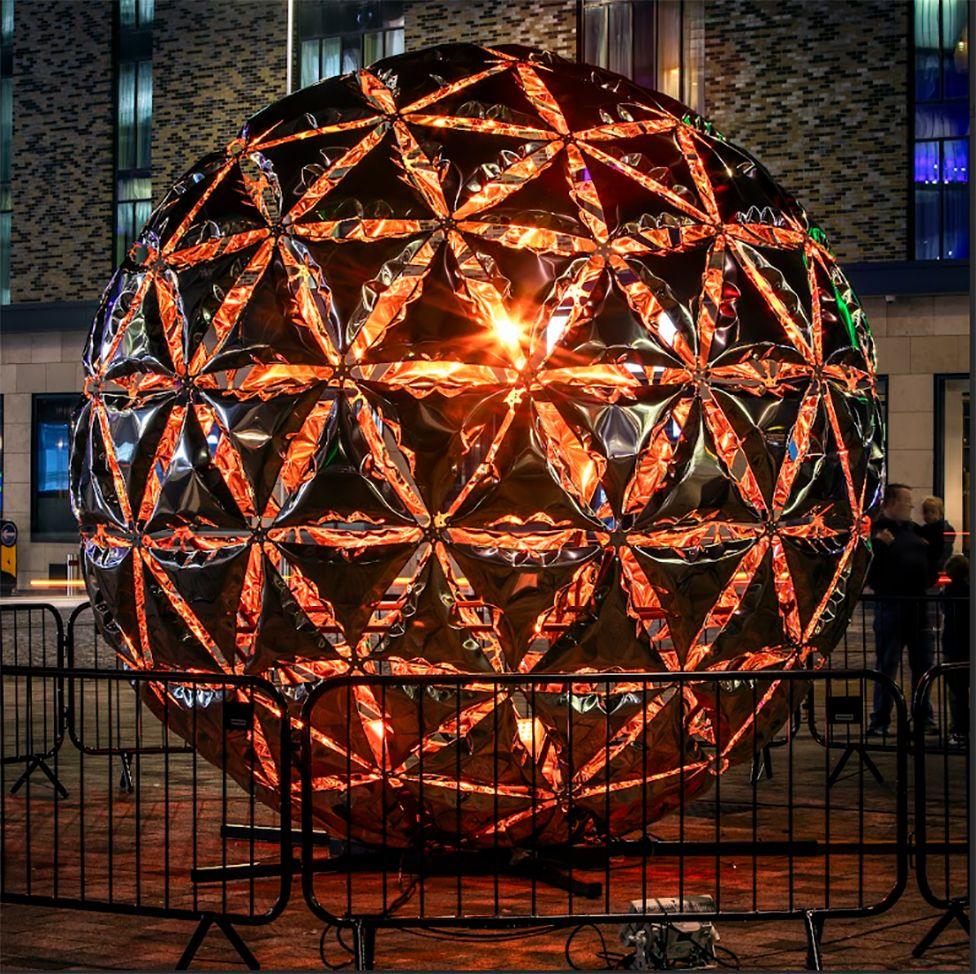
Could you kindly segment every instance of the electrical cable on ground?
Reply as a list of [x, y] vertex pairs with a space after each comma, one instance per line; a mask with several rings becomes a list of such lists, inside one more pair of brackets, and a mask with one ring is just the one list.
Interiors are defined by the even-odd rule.
[[[338, 926], [335, 927], [331, 924], [326, 924], [323, 930], [320, 938], [319, 949], [320, 957], [324, 966], [329, 970], [334, 971], [344, 970], [353, 964], [355, 956], [355, 952], [351, 945], [347, 945], [342, 938], [342, 934], [343, 928]], [[334, 929], [335, 930], [337, 943], [349, 954], [349, 959], [338, 963], [331, 962], [327, 957], [325, 951], [325, 942], [329, 932]]]
[[[592, 970], [596, 969], [613, 970], [627, 969], [634, 955], [633, 951], [629, 953], [613, 953], [608, 950], [603, 932], [595, 923], [587, 922], [573, 928], [567, 938], [564, 950], [565, 959], [570, 969], [575, 970]], [[571, 954], [571, 949], [573, 941], [578, 934], [586, 928], [591, 928], [596, 932], [600, 940], [601, 948], [595, 955], [605, 964], [602, 968], [597, 968], [592, 964], [587, 964], [580, 966], [573, 961]]]
[[[634, 969], [636, 952], [620, 953], [612, 952], [608, 949], [603, 931], [594, 922], [587, 922], [574, 927], [567, 938], [564, 950], [564, 954], [568, 967], [573, 970], [611, 970]], [[710, 950], [696, 944], [692, 944], [693, 956], [679, 964], [672, 964], [665, 953], [656, 953], [648, 957], [654, 969], [660, 970], [704, 968], [714, 964], [726, 970], [739, 970], [741, 965], [738, 957], [732, 950], [717, 944]], [[595, 931], [600, 941], [600, 948], [595, 955], [602, 963], [601, 968], [592, 963], [577, 964], [572, 958], [572, 944], [577, 935], [587, 927]], [[670, 927], [671, 923], [665, 920], [664, 927]]]

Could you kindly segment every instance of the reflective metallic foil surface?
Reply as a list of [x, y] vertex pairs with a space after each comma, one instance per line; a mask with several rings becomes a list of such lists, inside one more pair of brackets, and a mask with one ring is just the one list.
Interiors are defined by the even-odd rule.
[[[322, 825], [367, 842], [415, 840], [420, 812], [446, 842], [458, 827], [470, 845], [628, 834], [694, 795], [781, 727], [790, 709], [784, 684], [752, 683], [741, 671], [803, 667], [813, 650], [829, 652], [846, 625], [868, 562], [868, 515], [878, 500], [882, 436], [872, 340], [858, 301], [818, 230], [755, 160], [675, 102], [609, 73], [526, 48], [453, 45], [406, 54], [295, 93], [250, 118], [235, 142], [195, 164], [162, 201], [106, 291], [85, 352], [86, 397], [77, 422], [71, 473], [87, 583], [101, 624], [127, 666], [261, 674], [284, 688], [296, 718], [311, 686], [342, 673], [574, 673], [584, 678], [573, 693], [521, 690], [406, 688], [326, 694], [312, 719], [314, 811]], [[203, 754], [246, 781], [256, 761], [262, 799], [274, 804], [282, 787], [269, 713], [259, 706], [253, 730], [227, 732], [217, 694], [151, 702], [179, 734], [195, 726]], [[588, 673], [732, 670], [723, 684], [605, 687]]]

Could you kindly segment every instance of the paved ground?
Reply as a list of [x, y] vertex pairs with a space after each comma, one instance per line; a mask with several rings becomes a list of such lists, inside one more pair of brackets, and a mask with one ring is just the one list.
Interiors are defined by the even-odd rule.
[[[193, 923], [11, 906], [3, 906], [2, 961], [4, 970], [173, 969], [193, 928]], [[823, 942], [823, 963], [827, 970], [970, 970], [968, 941], [956, 926], [922, 960], [911, 959], [910, 951], [938, 914], [913, 897], [902, 900], [894, 910], [875, 920], [837, 921], [826, 925]], [[379, 969], [418, 970], [565, 970], [565, 932], [505, 943], [458, 943], [384, 931], [377, 942], [376, 963]], [[323, 927], [296, 901], [274, 925], [242, 931], [242, 936], [265, 969], [323, 969], [318, 950]], [[750, 925], [723, 922], [719, 928], [722, 943], [736, 953], [743, 970], [803, 970], [805, 947], [799, 924], [765, 923]], [[203, 969], [236, 969], [244, 967], [221, 934], [211, 930], [192, 966]], [[593, 931], [584, 931], [572, 943], [572, 958], [578, 966], [591, 969], [602, 967], [596, 956], [601, 947]], [[327, 940], [327, 955], [332, 964], [348, 959], [331, 934]], [[621, 952], [614, 930], [606, 928], [607, 949]]]
[[[135, 791], [119, 791], [119, 756], [84, 755], [69, 742], [57, 753], [56, 772], [70, 794], [62, 800], [38, 771], [14, 797], [6, 793], [23, 765], [8, 764], [2, 772], [3, 884], [5, 891], [87, 898], [89, 902], [232, 910], [256, 914], [270, 908], [281, 891], [277, 880], [264, 878], [209, 885], [191, 883], [190, 867], [272, 860], [273, 847], [220, 837], [221, 822], [274, 826], [276, 813], [254, 802], [221, 772], [189, 754], [148, 755], [134, 765]], [[659, 839], [794, 841], [794, 850], [812, 849], [816, 854], [788, 859], [780, 849], [769, 855], [656, 857], [636, 863], [614, 860], [610, 873], [575, 868], [574, 878], [603, 884], [598, 901], [575, 898], [570, 908], [565, 892], [540, 883], [534, 887], [539, 915], [606, 908], [624, 910], [631, 899], [684, 892], [720, 895], [723, 910], [859, 907], [882, 901], [897, 880], [893, 850], [896, 820], [895, 763], [891, 753], [872, 752], [885, 781], [879, 785], [854, 758], [831, 789], [825, 780], [841, 751], [826, 752], [803, 725], [791, 744], [772, 751], [773, 778], [751, 785], [747, 767], [732, 768], [715, 788], [686, 807], [683, 823], [674, 815], [653, 825]], [[5, 969], [172, 968], [180, 954], [194, 922], [5, 904], [0, 929], [0, 963]], [[940, 914], [919, 895], [914, 875], [909, 873], [904, 895], [880, 916], [828, 921], [823, 940], [823, 964], [833, 970], [970, 969], [969, 944], [954, 925], [920, 961], [911, 957], [912, 948]], [[565, 969], [566, 929], [503, 943], [482, 934], [464, 942], [383, 930], [377, 943], [377, 966], [399, 969]], [[403, 893], [397, 916], [444, 915], [456, 909], [460, 886], [449, 862], [447, 874], [426, 879], [421, 890], [410, 867], [356, 872], [349, 883], [327, 873], [315, 874], [317, 899], [331, 911], [390, 905]], [[310, 914], [297, 881], [284, 913], [270, 925], [240, 929], [266, 969], [322, 968], [318, 948], [324, 925]], [[803, 969], [806, 947], [800, 920], [719, 924], [722, 942], [747, 970]], [[965, 758], [939, 749], [928, 756], [929, 839], [965, 841]], [[76, 736], [91, 749], [131, 740], [133, 692], [123, 683], [113, 695], [91, 683], [77, 691], [85, 709]], [[459, 893], [466, 914], [520, 912], [530, 905], [533, 885], [523, 876], [464, 876]], [[8, 677], [3, 680], [4, 754], [8, 757], [25, 736], [27, 686]], [[927, 871], [937, 892], [961, 892], [965, 883], [965, 856], [934, 857]], [[240, 965], [221, 933], [211, 930], [195, 965], [215, 969]], [[35, 739], [42, 739], [54, 696], [51, 685], [35, 680], [30, 688]], [[597, 933], [584, 929], [572, 943], [572, 960], [581, 967], [601, 967]], [[887, 844], [868, 856], [841, 849], [827, 855], [809, 843], [857, 839]], [[154, 720], [146, 716], [143, 745], [168, 743]], [[324, 941], [330, 962], [347, 959], [331, 932]], [[613, 928], [604, 933], [609, 951], [623, 951]], [[942, 719], [945, 700], [936, 692], [937, 712]], [[820, 703], [814, 723], [827, 726]], [[93, 662], [92, 645], [79, 649]]]

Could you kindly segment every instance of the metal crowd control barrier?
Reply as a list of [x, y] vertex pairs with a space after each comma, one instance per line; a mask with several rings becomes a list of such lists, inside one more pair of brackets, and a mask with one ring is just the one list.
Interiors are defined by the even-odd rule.
[[[316, 830], [309, 800], [303, 803], [301, 876], [308, 906], [323, 921], [352, 930], [358, 968], [372, 967], [377, 931], [383, 928], [562, 927], [589, 922], [632, 923], [636, 916], [622, 909], [632, 899], [643, 903], [648, 920], [647, 896], [710, 894], [715, 912], [693, 917], [720, 920], [804, 920], [810, 967], [819, 967], [819, 940], [826, 918], [865, 916], [886, 910], [905, 888], [909, 855], [914, 853], [919, 890], [927, 903], [945, 912], [914, 952], [920, 957], [954, 920], [968, 930], [968, 750], [948, 743], [953, 700], [962, 699], [963, 664], [939, 664], [919, 682], [915, 699], [914, 746], [910, 746], [903, 696], [893, 681], [863, 670], [761, 673], [616, 674], [612, 676], [503, 675], [344, 678], [319, 685], [306, 702], [301, 755], [308, 755], [315, 708], [338, 703], [349, 717], [354, 687], [368, 685], [378, 701], [409, 686], [418, 700], [417, 734], [424, 732], [424, 701], [431, 692], [457, 701], [474, 683], [498, 695], [520, 690], [529, 724], [535, 729], [534, 700], [542, 685], [607, 696], [629, 679], [645, 695], [670, 683], [683, 702], [685, 685], [711, 683], [718, 703], [727, 680], [749, 680], [756, 701], [773, 680], [785, 681], [793, 704], [802, 699], [822, 750], [797, 739], [797, 719], [765, 745], [751, 732], [741, 764], [716, 777], [710, 796], [698, 796], [646, 830], [643, 840], [462, 851], [420, 842], [405, 850], [385, 846], [366, 851], [347, 836], [332, 834], [332, 858], [318, 859], [327, 838]], [[226, 773], [200, 759], [190, 744], [145, 713], [148, 687], [157, 687], [165, 707], [197, 697], [187, 689], [206, 687], [211, 700], [263, 694], [284, 714], [276, 688], [255, 678], [125, 671], [100, 635], [88, 605], [75, 610], [65, 631], [53, 605], [0, 603], [3, 669], [0, 696], [4, 719], [0, 776], [0, 827], [3, 833], [0, 896], [4, 901], [198, 920], [179, 966], [188, 965], [210, 926], [216, 924], [251, 967], [257, 965], [234, 924], [270, 922], [285, 907], [294, 867], [288, 802], [281, 817], [254, 801], [253, 787], [240, 791]], [[893, 734], [880, 747], [864, 740], [872, 689], [878, 682], [894, 695]], [[783, 749], [785, 771], [757, 797], [757, 767], [769, 745]], [[905, 764], [914, 750], [916, 841], [908, 842]], [[873, 764], [892, 784], [892, 792], [864, 788]], [[286, 766], [294, 744], [282, 719], [279, 746]], [[924, 733], [929, 704], [940, 726], [935, 741]], [[130, 779], [131, 793], [112, 794], [116, 772]], [[837, 749], [860, 760], [831, 768]], [[24, 764], [14, 789], [8, 789], [8, 768]], [[302, 788], [309, 794], [309, 766], [301, 762]], [[98, 669], [61, 669], [67, 659]], [[381, 798], [392, 784], [384, 772]], [[693, 916], [668, 914], [669, 923]], [[969, 721], [956, 713], [957, 730]]]
[[[132, 763], [135, 754], [181, 753], [192, 749], [187, 742], [139, 744], [141, 728], [130, 727], [125, 718], [136, 712], [122, 699], [136, 692], [136, 687], [124, 681], [113, 680], [94, 685], [94, 698], [88, 702], [93, 718], [86, 727], [77, 720], [78, 707], [72, 681], [67, 686], [65, 719], [68, 737], [76, 748], [90, 755], [116, 755], [119, 760], [119, 789], [131, 792], [133, 788]], [[69, 617], [66, 629], [65, 661], [68, 667], [122, 672], [124, 668], [117, 653], [100, 632], [91, 603], [86, 602], [76, 607]]]
[[[377, 931], [383, 928], [558, 928], [586, 923], [629, 924], [641, 919], [627, 908], [636, 899], [649, 920], [799, 920], [806, 926], [809, 968], [820, 969], [819, 941], [825, 919], [863, 917], [884, 912], [899, 898], [907, 880], [907, 716], [904, 698], [891, 679], [859, 671], [753, 671], [594, 675], [360, 676], [327, 680], [312, 691], [303, 707], [301, 748], [303, 891], [310, 910], [325, 923], [352, 930], [356, 968], [372, 969]], [[893, 796], [864, 788], [865, 765], [830, 784], [830, 749], [798, 748], [792, 735], [784, 746], [786, 771], [764, 787], [760, 803], [748, 760], [762, 749], [755, 722], [740, 743], [742, 763], [714, 776], [710, 793], [679, 804], [671, 815], [644, 824], [635, 841], [606, 840], [596, 846], [578, 846], [568, 834], [564, 844], [507, 848], [496, 832], [486, 848], [457, 848], [424, 840], [445, 825], [429, 812], [424, 749], [416, 746], [435, 725], [435, 712], [461, 711], [463, 697], [475, 688], [492, 698], [482, 720], [497, 721], [499, 700], [518, 696], [518, 712], [535, 739], [537, 704], [546, 689], [572, 697], [586, 693], [603, 703], [604, 734], [611, 736], [609, 698], [615, 687], [628, 689], [646, 704], [649, 693], [672, 692], [684, 718], [689, 688], [708, 685], [720, 712], [723, 694], [733, 693], [733, 680], [752, 694], [753, 714], [767, 689], [781, 680], [793, 706], [813, 687], [811, 705], [820, 717], [831, 709], [834, 685], [859, 683], [864, 691], [879, 680], [894, 697], [894, 728], [902, 748], [879, 757], [896, 784]], [[401, 717], [411, 701], [415, 716], [399, 722], [395, 761], [381, 742], [380, 779], [371, 805], [384, 841], [368, 851], [357, 845], [352, 830], [332, 836], [338, 856], [318, 858], [313, 803], [313, 729], [320, 713], [338, 733], [342, 717], [351, 725], [364, 687], [383, 716], [392, 702]], [[416, 838], [404, 849], [392, 841], [398, 826], [386, 818], [409, 777]], [[648, 897], [695, 895], [712, 896], [714, 911], [662, 914], [648, 906]], [[332, 807], [350, 809], [361, 768], [351, 762], [346, 748], [346, 771], [329, 766], [339, 785]], [[459, 821], [464, 798], [459, 747], [455, 779], [444, 761], [438, 762], [436, 788], [454, 792]], [[567, 706], [560, 738], [572, 782], [575, 755], [574, 706]], [[495, 771], [483, 801], [501, 797], [495, 748]], [[636, 737], [644, 766], [654, 759], [643, 732]], [[847, 740], [866, 729], [862, 720], [842, 726]], [[568, 788], [559, 798], [572, 821], [573, 792]], [[610, 774], [601, 779], [609, 808]], [[723, 740], [712, 741], [713, 754], [722, 753]], [[601, 805], [598, 794], [589, 803], [589, 812]], [[529, 794], [535, 816], [535, 780]], [[683, 743], [679, 773], [686, 770]]]
[[[76, 728], [88, 733], [96, 719], [95, 701], [107, 683], [125, 683], [138, 689], [119, 698], [133, 736], [132, 793], [116, 793], [119, 756], [115, 750], [55, 749], [51, 756], [53, 775], [67, 784], [67, 796], [29, 778], [14, 796], [6, 791], [5, 764], [0, 765], [0, 830], [2, 834], [0, 898], [3, 902], [198, 921], [177, 968], [187, 968], [209, 928], [216, 924], [251, 969], [259, 966], [235, 927], [268, 923], [281, 914], [289, 898], [292, 868], [290, 802], [280, 802], [280, 812], [257, 801], [257, 789], [277, 788], [261, 758], [269, 746], [280, 754], [280, 782], [290, 783], [290, 738], [285, 701], [275, 686], [257, 677], [176, 672], [135, 672], [3, 665], [0, 675], [0, 702], [4, 709], [0, 746], [5, 759], [20, 743], [7, 732], [14, 721], [8, 709], [16, 681], [30, 681], [34, 694], [54, 693], [59, 683], [69, 687]], [[232, 747], [247, 757], [237, 779], [198, 755], [197, 749], [174, 754], [169, 720], [179, 723], [191, 743], [220, 755]], [[253, 862], [256, 837], [273, 842], [274, 861], [264, 873], [240, 884], [224, 876], [229, 861], [246, 854]], [[199, 718], [205, 709], [221, 711], [216, 738], [213, 722]], [[235, 838], [227, 822], [240, 820], [245, 840]], [[257, 701], [266, 717], [259, 723], [254, 714]], [[99, 708], [97, 720], [106, 720], [107, 712]], [[153, 710], [161, 719], [150, 719], [147, 710]]]
[[[33, 678], [29, 673], [21, 680], [15, 680], [8, 690], [14, 704], [13, 745], [3, 750], [2, 765], [24, 765], [23, 771], [10, 786], [10, 794], [16, 794], [37, 770], [42, 772], [65, 798], [65, 787], [49, 764], [65, 739], [65, 722], [63, 684], [59, 681], [42, 680], [40, 699], [35, 699]], [[57, 669], [64, 666], [64, 625], [60, 614], [54, 606], [46, 603], [16, 603], [0, 602], [0, 663], [7, 665]]]
[[[938, 594], [918, 596], [881, 596], [865, 592], [861, 597], [858, 608], [838, 645], [824, 664], [833, 668], [876, 671], [880, 669], [876, 648], [879, 628], [896, 633], [905, 640], [898, 650], [896, 667], [892, 677], [906, 699], [911, 700], [920, 679], [929, 668], [942, 662], [945, 654], [943, 639], [946, 616], [957, 604], [968, 613], [968, 599]], [[811, 735], [821, 746], [840, 748], [841, 754], [833, 770], [834, 781], [842, 773], [850, 759], [856, 756], [880, 786], [886, 783], [875, 759], [877, 753], [894, 752], [900, 745], [893, 733], [871, 735], [847, 742], [828, 742], [828, 727], [808, 708], [807, 722]], [[937, 751], [942, 747], [940, 736], [934, 732], [939, 728], [938, 714], [925, 713], [922, 722], [930, 730], [923, 738], [925, 748]], [[840, 719], [845, 720], [848, 704], [865, 712], [864, 721], [869, 722], [876, 702], [873, 694], [859, 702], [839, 700]], [[831, 713], [822, 716], [832, 721], [838, 715]]]
[[[926, 673], [919, 683], [913, 700], [916, 876], [921, 895], [928, 904], [944, 912], [913, 950], [913, 957], [921, 957], [955, 919], [969, 937], [970, 878], [970, 806], [971, 768], [970, 764], [969, 663], [940, 663]], [[930, 708], [939, 716], [944, 745], [936, 753], [925, 739], [924, 719]], [[952, 741], [945, 732], [952, 727], [960, 738]]]
[[786, 733], [773, 738], [762, 747], [753, 759], [751, 775], [757, 781], [764, 777], [773, 778], [773, 767], [772, 754], [774, 750], [789, 744], [790, 740], [798, 733], [802, 725], [803, 716], [802, 711], [806, 704], [805, 700], [792, 715]]

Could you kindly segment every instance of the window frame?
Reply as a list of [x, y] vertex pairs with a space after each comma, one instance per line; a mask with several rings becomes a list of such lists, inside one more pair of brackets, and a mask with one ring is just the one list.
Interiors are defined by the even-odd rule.
[[[631, 26], [630, 49], [630, 72], [624, 75], [636, 83], [655, 90], [686, 105], [693, 114], [702, 117], [705, 112], [704, 48], [693, 58], [688, 57], [696, 21], [704, 32], [704, 7], [700, 0], [673, 0], [665, 5], [655, 0], [577, 0], [577, 61], [587, 61], [586, 44], [588, 14], [602, 16], [606, 21], [605, 38], [610, 36], [611, 9], [629, 8]], [[661, 12], [666, 10], [670, 15], [676, 11], [678, 46], [677, 52], [678, 94], [668, 94], [662, 81], [661, 42], [664, 24]], [[600, 63], [602, 59], [597, 55], [590, 62], [609, 70], [616, 70]], [[692, 95], [692, 86], [697, 87], [697, 105]], [[638, 51], [647, 51], [647, 55], [637, 58]]]
[[933, 492], [936, 496], [943, 497], [945, 470], [944, 433], [945, 417], [945, 397], [947, 384], [953, 381], [963, 381], [970, 382], [970, 374], [966, 372], [953, 372], [951, 373], [934, 373], [933, 378], [933, 430], [934, 434], [933, 473]]
[[[47, 402], [55, 401], [61, 404], [71, 404], [72, 410], [68, 428], [68, 440], [66, 447], [69, 457], [68, 479], [70, 485], [70, 452], [74, 429], [74, 422], [76, 411], [82, 400], [81, 392], [57, 393], [45, 393], [32, 393], [31, 413], [30, 508], [30, 534], [31, 542], [50, 542], [59, 543], [77, 541], [79, 536], [77, 528], [70, 532], [45, 530], [38, 523], [39, 513], [38, 509], [40, 470], [38, 442], [40, 408]], [[66, 496], [70, 512], [70, 494]]]
[[[969, 386], [970, 400], [970, 436], [972, 439], [972, 384], [970, 372], [953, 372], [951, 373], [934, 373], [933, 381], [933, 495], [945, 499], [945, 435], [944, 431], [946, 418], [945, 400], [947, 387], [950, 382], [957, 381], [964, 382]], [[969, 537], [963, 534], [965, 527], [965, 519], [962, 524], [954, 524], [960, 549], [967, 554], [970, 550]], [[972, 444], [970, 450], [964, 452], [964, 457], [971, 455]], [[967, 514], [965, 501], [963, 507], [963, 518]]]
[[[138, 204], [144, 204], [150, 214], [152, 209], [152, 168], [153, 68], [152, 48], [153, 34], [153, 20], [143, 21], [141, 17], [142, 4], [135, 0], [136, 23], [131, 26], [122, 24], [120, 3], [114, 3], [113, 42], [113, 154], [113, 202], [110, 221], [110, 229], [113, 267], [117, 267], [124, 259], [141, 226], [135, 226], [132, 240], [124, 240], [118, 233], [123, 207], [126, 212], [126, 224], [132, 225]], [[120, 97], [123, 65], [133, 65], [134, 74], [133, 95], [132, 146], [134, 168], [122, 168], [120, 164], [121, 106]], [[147, 63], [150, 97], [147, 127], [147, 159], [138, 159], [140, 139], [139, 113], [140, 67]], [[123, 183], [144, 179], [149, 187], [149, 197], [122, 197], [121, 191]], [[154, 4], [148, 4], [154, 17]]]
[[[339, 75], [347, 72], [343, 64], [344, 52], [354, 44], [358, 47], [359, 69], [367, 67], [364, 46], [366, 36], [381, 35], [384, 52], [380, 60], [394, 55], [405, 50], [405, 4], [400, 5], [398, 14], [387, 19], [383, 11], [393, 5], [362, 0], [341, 0], [334, 2], [327, 0], [296, 0], [299, 7], [294, 26], [294, 40], [293, 71], [298, 83], [295, 91], [327, 79], [321, 76], [324, 41], [339, 40]], [[302, 52], [304, 45], [313, 41], [317, 42], [318, 79], [304, 84], [302, 74], [303, 57]], [[379, 24], [352, 30], [343, 29], [343, 21], [349, 19], [354, 8], [359, 11], [372, 9], [379, 13]], [[398, 32], [403, 41], [399, 52], [386, 53], [389, 36]], [[306, 34], [304, 20], [315, 19], [315, 11], [319, 11], [318, 19], [321, 30], [313, 28]], [[325, 28], [325, 13], [326, 8], [332, 8], [329, 15], [334, 18], [336, 30], [327, 32]]]
[[[941, 106], [955, 104], [966, 105], [966, 117], [971, 119], [969, 85], [965, 95], [954, 98], [945, 98], [943, 66], [943, 9], [945, 0], [938, 0], [939, 70], [938, 76], [939, 98], [921, 101], [917, 97], [918, 76], [917, 71], [916, 18], [917, 0], [908, 6], [907, 27], [907, 48], [908, 136], [907, 157], [908, 211], [906, 249], [909, 260], [927, 263], [938, 261], [967, 260], [971, 258], [971, 252], [964, 258], [946, 256], [946, 228], [947, 184], [942, 181], [946, 142], [970, 142], [970, 135], [917, 138], [916, 112], [920, 105]], [[915, 177], [916, 145], [933, 142], [938, 148], [938, 164], [939, 182], [932, 188], [938, 193], [939, 257], [920, 258], [917, 237], [917, 213], [919, 184]], [[967, 233], [967, 250], [971, 250], [972, 244], [968, 215], [972, 204], [971, 197], [963, 220]], [[967, 171], [967, 180], [962, 184], [970, 194], [970, 173]], [[972, 25], [970, 16], [968, 23], [970, 30]], [[968, 168], [972, 169], [971, 159]]]

